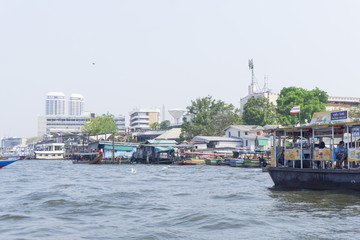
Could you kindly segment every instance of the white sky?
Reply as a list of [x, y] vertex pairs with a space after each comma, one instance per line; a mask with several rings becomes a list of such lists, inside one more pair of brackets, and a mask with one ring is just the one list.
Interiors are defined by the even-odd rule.
[[0, 0], [0, 72], [1, 86], [0, 91], [1, 109], [0, 136], [32, 137], [37, 135], [37, 114], [45, 114], [45, 101], [48, 91], [62, 91], [69, 98], [71, 93], [81, 93], [85, 98], [87, 111], [99, 114], [108, 113], [125, 115], [128, 123], [128, 113], [136, 107], [147, 108], [186, 108], [194, 99], [208, 95], [239, 107], [240, 98], [247, 96], [247, 88], [251, 81], [251, 73], [248, 68], [248, 59], [253, 58], [255, 74], [259, 85], [263, 85], [264, 76], [268, 76], [269, 88], [278, 93], [283, 87], [301, 87], [309, 90], [318, 87], [332, 96], [345, 96], [358, 97], [360, 44], [360, 1], [301, 0], [297, 1], [254, 0], [250, 1], [230, 0], [129, 0], [125, 1], [117, 0], [37, 0]]

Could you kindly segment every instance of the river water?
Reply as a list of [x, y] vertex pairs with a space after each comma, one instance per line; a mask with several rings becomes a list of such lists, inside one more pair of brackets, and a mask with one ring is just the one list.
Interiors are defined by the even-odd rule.
[[1, 189], [0, 219], [1, 239], [355, 239], [360, 237], [360, 194], [355, 192], [313, 191], [282, 191], [273, 189], [273, 183], [268, 173], [263, 172], [259, 169], [245, 169], [222, 166], [205, 166], [126, 165], [76, 165], [69, 161], [50, 161], [22, 160], [0, 169]]

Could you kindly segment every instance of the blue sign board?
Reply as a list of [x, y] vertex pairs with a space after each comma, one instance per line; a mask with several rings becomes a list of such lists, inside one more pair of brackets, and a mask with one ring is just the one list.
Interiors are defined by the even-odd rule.
[[333, 112], [329, 113], [331, 114], [331, 121], [342, 120], [346, 120], [348, 117], [348, 111], [339, 111], [337, 112]]

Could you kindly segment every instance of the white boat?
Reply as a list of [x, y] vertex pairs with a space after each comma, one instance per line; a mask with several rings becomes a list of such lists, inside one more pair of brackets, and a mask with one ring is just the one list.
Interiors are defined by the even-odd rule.
[[44, 143], [40, 144], [37, 144], [35, 152], [35, 159], [43, 160], [47, 159], [49, 160], [53, 160], [64, 159], [65, 153], [65, 144], [63, 143]]

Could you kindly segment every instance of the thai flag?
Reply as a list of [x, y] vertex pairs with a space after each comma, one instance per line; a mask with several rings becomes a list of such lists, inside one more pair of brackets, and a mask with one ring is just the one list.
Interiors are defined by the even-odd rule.
[[300, 113], [300, 105], [296, 105], [290, 110], [290, 114], [296, 113]]

